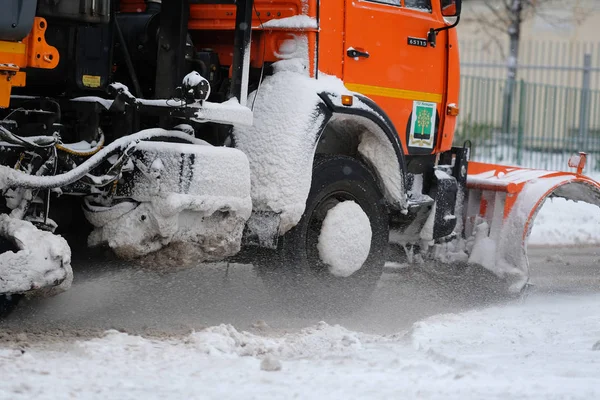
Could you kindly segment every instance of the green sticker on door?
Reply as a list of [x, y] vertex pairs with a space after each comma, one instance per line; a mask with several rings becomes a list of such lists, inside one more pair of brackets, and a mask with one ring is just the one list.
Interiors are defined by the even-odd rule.
[[436, 122], [436, 103], [423, 102], [414, 100], [413, 105], [408, 147], [433, 148]]

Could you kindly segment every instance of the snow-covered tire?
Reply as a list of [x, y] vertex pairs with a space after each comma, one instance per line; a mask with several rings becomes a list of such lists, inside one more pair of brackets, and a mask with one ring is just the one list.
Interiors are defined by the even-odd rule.
[[[350, 157], [338, 155], [317, 155], [314, 162], [311, 189], [307, 199], [305, 211], [299, 223], [280, 239], [278, 251], [270, 253], [259, 261], [257, 266], [263, 281], [274, 299], [278, 303], [295, 312], [347, 312], [357, 309], [369, 299], [381, 276], [387, 256], [389, 228], [388, 213], [382, 194], [372, 173], [361, 161]], [[346, 277], [334, 275], [330, 272], [331, 268], [321, 260], [318, 245], [322, 225], [328, 211], [343, 201], [352, 201], [358, 205], [366, 215], [370, 224], [371, 243], [366, 260], [358, 270]]]

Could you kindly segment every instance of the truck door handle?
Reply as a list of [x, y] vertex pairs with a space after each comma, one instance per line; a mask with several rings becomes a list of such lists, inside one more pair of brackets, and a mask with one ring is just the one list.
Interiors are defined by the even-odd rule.
[[350, 47], [347, 51], [347, 55], [352, 58], [362, 57], [365, 58], [369, 58], [370, 56], [368, 52], [363, 52]]

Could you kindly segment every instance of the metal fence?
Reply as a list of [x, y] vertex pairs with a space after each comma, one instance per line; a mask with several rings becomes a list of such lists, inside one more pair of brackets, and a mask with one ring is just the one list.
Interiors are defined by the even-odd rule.
[[469, 139], [472, 143], [472, 159], [480, 161], [556, 170], [568, 170], [567, 161], [571, 155], [583, 151], [589, 154], [586, 172], [600, 171], [600, 90], [585, 90], [561, 86], [529, 83], [522, 80], [517, 83], [515, 99], [512, 104], [511, 124], [508, 130], [502, 129], [502, 106], [505, 80], [463, 76], [461, 86], [461, 111], [455, 137], [455, 144], [460, 145]]
[[[469, 58], [469, 48], [461, 50], [461, 86], [460, 101], [461, 113], [458, 122], [455, 144], [460, 145], [466, 140], [472, 141], [472, 159], [482, 161], [536, 168], [556, 170], [571, 170], [567, 165], [568, 157], [582, 150], [589, 154], [586, 172], [600, 172], [600, 43], [593, 45], [584, 43], [568, 48], [560, 44], [553, 47], [548, 45], [540, 48], [553, 49], [539, 56], [535, 52], [525, 53], [519, 64], [519, 77], [510, 106], [510, 124], [503, 123], [504, 91], [506, 87], [506, 65], [487, 61], [483, 55], [478, 63]], [[570, 52], [582, 57], [578, 66], [574, 57], [570, 59], [559, 55]], [[561, 61], [546, 65], [546, 61], [555, 57]]]
[[[560, 41], [524, 40], [520, 43], [518, 70], [518, 77], [528, 82], [573, 87], [582, 87], [585, 79], [589, 79], [588, 85], [590, 89], [600, 90], [600, 42], [587, 42], [581, 41], [575, 42], [567, 40]], [[472, 76], [505, 79], [507, 74], [506, 63], [508, 55], [508, 39], [502, 41], [464, 40], [460, 42], [461, 72], [467, 76]]]

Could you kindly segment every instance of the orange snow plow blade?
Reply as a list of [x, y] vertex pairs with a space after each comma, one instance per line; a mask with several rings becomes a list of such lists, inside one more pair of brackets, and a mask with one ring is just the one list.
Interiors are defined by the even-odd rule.
[[575, 165], [570, 161], [569, 166], [577, 167], [578, 171], [573, 173], [556, 171], [530, 169], [474, 162], [468, 162], [467, 195], [464, 206], [464, 233], [466, 238], [470, 238], [472, 247], [470, 252], [469, 263], [478, 264], [489, 270], [499, 277], [507, 280], [510, 292], [520, 292], [528, 282], [529, 274], [529, 267], [527, 255], [527, 242], [535, 217], [548, 197], [557, 197], [594, 204], [600, 206], [600, 183], [581, 174], [585, 160], [585, 154], [573, 158]]

